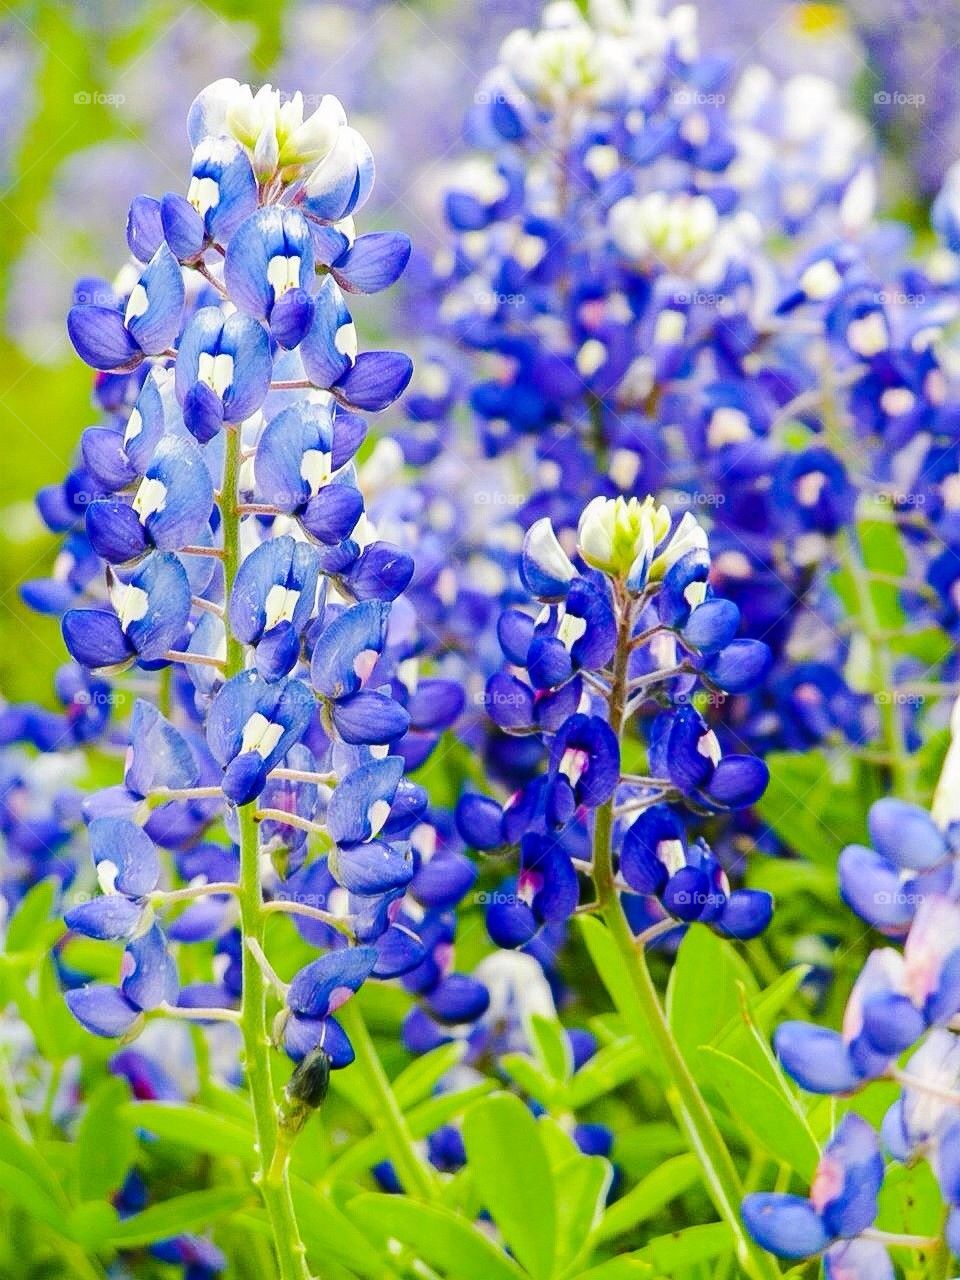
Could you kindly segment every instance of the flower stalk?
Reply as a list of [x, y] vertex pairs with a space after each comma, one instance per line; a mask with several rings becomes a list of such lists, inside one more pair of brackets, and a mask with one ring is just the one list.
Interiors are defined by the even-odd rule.
[[[279, 1119], [271, 1065], [272, 1049], [267, 1020], [268, 984], [250, 945], [263, 950], [266, 921], [260, 876], [258, 828], [254, 800], [238, 808], [240, 846], [239, 903], [240, 927], [245, 945], [242, 950], [242, 992], [240, 1022], [245, 1072], [253, 1110], [259, 1168], [255, 1175], [269, 1220], [280, 1280], [311, 1280], [292, 1200], [289, 1175], [289, 1151], [284, 1147], [281, 1160], [275, 1160], [280, 1149]], [[238, 426], [227, 429], [221, 509], [224, 546], [225, 598], [229, 599], [241, 558], [240, 539], [241, 515], [238, 498], [240, 435]], [[226, 621], [227, 677], [234, 677], [245, 668], [244, 648]]]
[[[743, 1194], [741, 1179], [722, 1135], [675, 1038], [648, 967], [644, 948], [638, 945], [621, 907], [613, 865], [614, 797], [597, 809], [593, 849], [593, 878], [602, 917], [620, 957], [641, 1015], [629, 1029], [639, 1040], [653, 1038], [670, 1080], [667, 1099], [701, 1165], [707, 1188], [720, 1217], [732, 1228], [739, 1264], [752, 1280], [767, 1280], [781, 1273], [773, 1260], [753, 1243], [745, 1230], [738, 1210]], [[620, 583], [614, 583], [617, 618], [617, 639], [608, 707], [610, 726], [621, 741], [626, 718], [629, 660], [636, 605]]]

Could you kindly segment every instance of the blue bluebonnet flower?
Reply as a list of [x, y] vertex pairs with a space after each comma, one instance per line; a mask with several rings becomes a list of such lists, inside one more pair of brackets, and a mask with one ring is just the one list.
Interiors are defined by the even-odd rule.
[[[865, 1258], [881, 1260], [876, 1275], [894, 1274], [884, 1251], [847, 1254], [848, 1245], [836, 1242], [853, 1240], [874, 1223], [878, 1210], [878, 1198], [885, 1172], [877, 1134], [867, 1122], [853, 1112], [844, 1117], [822, 1154], [808, 1198], [784, 1194], [758, 1193], [746, 1197], [743, 1204], [744, 1221], [756, 1241], [773, 1252], [785, 1258], [803, 1258], [822, 1253], [832, 1254], [836, 1274], [842, 1275], [844, 1262], [857, 1260], [858, 1268]], [[855, 1269], [854, 1275], [867, 1274]]]
[[186, 572], [177, 556], [171, 552], [155, 552], [126, 578], [107, 572], [111, 610], [71, 608], [63, 615], [63, 636], [68, 649], [77, 662], [92, 670], [120, 669], [138, 659], [147, 662], [164, 658], [167, 652], [176, 646], [185, 631], [190, 614], [191, 592]]
[[[471, 886], [475, 872], [458, 847], [438, 850], [423, 827], [427, 795], [405, 777], [405, 756], [422, 763], [463, 707], [457, 684], [410, 666], [422, 650], [410, 606], [391, 639], [390, 608], [412, 579], [413, 561], [404, 549], [378, 537], [366, 512], [354, 458], [367, 430], [357, 411], [386, 408], [407, 385], [411, 362], [398, 352], [362, 352], [341, 292], [372, 293], [393, 283], [406, 265], [410, 242], [390, 230], [357, 236], [351, 217], [369, 194], [373, 161], [333, 97], [305, 119], [302, 100], [224, 80], [201, 92], [188, 118], [193, 157], [186, 192], [134, 199], [127, 222], [128, 245], [139, 265], [111, 284], [86, 281], [71, 314], [70, 331], [81, 355], [102, 373], [95, 394], [104, 419], [83, 434], [80, 463], [39, 504], [49, 526], [69, 535], [69, 556], [51, 582], [30, 588], [39, 607], [63, 614], [63, 636], [78, 666], [61, 681], [68, 719], [23, 708], [3, 721], [5, 740], [48, 744], [61, 729], [67, 742], [102, 733], [107, 717], [76, 712], [82, 694], [110, 690], [113, 675], [136, 665], [156, 697], [138, 698], [116, 737], [127, 748], [122, 783], [90, 794], [82, 809], [102, 893], [68, 907], [69, 930], [124, 945], [117, 986], [62, 967], [70, 1006], [82, 1025], [102, 1036], [131, 1039], [156, 1017], [184, 1015], [228, 1022], [239, 1001], [247, 963], [236, 907], [243, 806], [254, 814], [263, 897], [295, 919], [302, 936], [323, 952], [287, 985], [274, 1040], [297, 1060], [319, 1048], [339, 1068], [354, 1052], [332, 1014], [367, 977], [393, 978], [417, 969], [428, 952], [418, 933], [426, 912], [450, 909]], [[181, 986], [176, 963], [181, 947], [212, 942], [213, 966]], [[436, 986], [436, 1012], [446, 1018], [481, 1007], [475, 990], [467, 1001], [456, 979]]]
[[[698, 809], [734, 809], [752, 804], [766, 787], [766, 766], [752, 756], [724, 752], [718, 735], [691, 702], [699, 679], [721, 689], [726, 676], [733, 688], [748, 688], [765, 674], [766, 656], [763, 644], [735, 640], [739, 611], [712, 594], [706, 580], [710, 564], [705, 532], [688, 514], [675, 525], [667, 509], [648, 497], [644, 501], [597, 498], [587, 505], [580, 520], [576, 553], [589, 567], [581, 573], [563, 548], [548, 519], [535, 522], [523, 543], [521, 577], [543, 606], [537, 619], [514, 607], [503, 613], [497, 633], [510, 667], [487, 682], [486, 705], [491, 718], [503, 733], [543, 741], [543, 772], [521, 784], [505, 805], [473, 794], [462, 797], [457, 810], [458, 829], [469, 844], [488, 852], [520, 844], [519, 876], [493, 895], [487, 914], [488, 930], [496, 943], [510, 947], [528, 945], [542, 928], [567, 920], [580, 903], [580, 887], [575, 862], [589, 861], [589, 830], [601, 805], [614, 805], [620, 890], [656, 898], [661, 919], [704, 922], [733, 937], [752, 937], [768, 924], [773, 903], [767, 893], [731, 889], [723, 866], [702, 842], [687, 842], [683, 820], [664, 800]], [[657, 707], [646, 732], [649, 777], [632, 777], [622, 764], [626, 728], [633, 716], [652, 704]]]
[[180, 267], [167, 246], [163, 243], [156, 251], [126, 298], [114, 297], [107, 303], [81, 302], [71, 308], [68, 318], [68, 328], [72, 342], [82, 359], [96, 369], [115, 371], [133, 369], [146, 358], [163, 355], [179, 335], [185, 298], [185, 289]]

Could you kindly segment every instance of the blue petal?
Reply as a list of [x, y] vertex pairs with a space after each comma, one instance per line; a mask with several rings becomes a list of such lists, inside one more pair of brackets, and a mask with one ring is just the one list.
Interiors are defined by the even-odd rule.
[[224, 260], [224, 279], [230, 298], [241, 311], [259, 319], [268, 319], [279, 296], [270, 277], [272, 264], [278, 259], [292, 261], [293, 288], [304, 293], [310, 293], [314, 278], [314, 259], [309, 227], [304, 217], [297, 209], [272, 206], [259, 209], [245, 220], [232, 235]]
[[489, 992], [482, 982], [463, 974], [453, 973], [446, 977], [430, 992], [426, 1002], [430, 1012], [439, 1022], [451, 1025], [474, 1021], [486, 1011], [490, 1003]]
[[116, 370], [135, 365], [142, 358], [140, 348], [127, 331], [121, 313], [109, 307], [82, 304], [72, 307], [67, 318], [67, 327], [70, 338], [78, 354], [89, 365], [98, 370]]
[[127, 304], [126, 323], [128, 330], [141, 349], [148, 355], [160, 355], [174, 343], [179, 333], [185, 298], [185, 289], [181, 268], [168, 247], [164, 244], [159, 248], [142, 274]]
[[347, 1037], [333, 1018], [319, 1019], [301, 1018], [294, 1014], [288, 1020], [284, 1033], [284, 1046], [288, 1054], [294, 1062], [299, 1062], [316, 1048], [321, 1048], [331, 1060], [332, 1069], [340, 1069], [350, 1065], [356, 1055]]
[[357, 669], [359, 662], [369, 662], [370, 657], [381, 654], [386, 643], [389, 608], [383, 601], [372, 600], [362, 602], [347, 609], [325, 628], [315, 646], [311, 663], [311, 681], [315, 689], [326, 697], [336, 699], [353, 694], [361, 688], [363, 680]]
[[364, 507], [363, 496], [353, 485], [336, 481], [326, 485], [308, 501], [299, 515], [300, 522], [304, 529], [322, 544], [329, 546], [337, 545], [350, 536], [363, 512]]
[[[283, 511], [292, 512], [308, 501], [313, 493], [308, 475], [310, 470], [304, 455], [311, 454], [311, 460], [323, 461], [322, 455], [331, 455], [333, 447], [333, 423], [331, 407], [300, 401], [278, 414], [266, 425], [260, 439], [254, 464], [257, 494], [260, 499], [280, 507]], [[332, 459], [328, 467], [334, 468]], [[321, 473], [328, 468], [321, 466]]]
[[293, 978], [287, 996], [287, 1004], [294, 1013], [304, 1017], [321, 1018], [341, 1007], [371, 974], [377, 960], [376, 948], [361, 945], [329, 953], [300, 970]]
[[167, 193], [161, 198], [160, 209], [164, 238], [171, 251], [180, 262], [189, 262], [199, 257], [204, 246], [205, 230], [203, 220], [195, 209], [187, 200], [175, 193]]
[[790, 1258], [805, 1258], [818, 1253], [830, 1242], [817, 1212], [809, 1202], [793, 1195], [765, 1193], [747, 1195], [742, 1205], [743, 1220], [752, 1237], [762, 1247], [781, 1257]]
[[140, 558], [149, 547], [145, 531], [133, 508], [127, 500], [119, 498], [100, 498], [90, 503], [86, 508], [85, 525], [87, 535], [94, 550], [110, 564], [121, 564]]
[[101, 817], [93, 820], [88, 829], [92, 856], [101, 876], [105, 873], [101, 869], [105, 863], [116, 870], [111, 879], [118, 893], [137, 898], [146, 896], [157, 887], [160, 874], [159, 855], [153, 843], [143, 830], [134, 823], [122, 818]]
[[455, 818], [457, 829], [468, 846], [483, 851], [496, 848], [504, 842], [502, 830], [502, 810], [495, 800], [481, 795], [468, 794], [461, 797], [456, 807]]
[[129, 661], [136, 655], [133, 647], [122, 630], [116, 614], [105, 610], [81, 609], [69, 609], [62, 617], [62, 631], [64, 642], [70, 654], [78, 663], [92, 670], [105, 670]]
[[166, 938], [158, 925], [154, 923], [146, 933], [131, 940], [127, 945], [123, 961], [124, 976], [121, 983], [122, 993], [131, 1003], [144, 1010], [154, 1009], [164, 1003], [175, 1003], [179, 987], [176, 969], [172, 956], [168, 952]]
[[410, 717], [403, 707], [386, 693], [365, 689], [331, 704], [331, 718], [339, 736], [346, 742], [353, 745], [389, 745], [404, 735], [410, 726]]
[[901, 869], [923, 870], [935, 866], [947, 855], [947, 845], [943, 834], [933, 821], [928, 812], [919, 806], [890, 797], [886, 797], [872, 804], [869, 815], [869, 829], [872, 843], [879, 853]]
[[64, 921], [69, 929], [95, 939], [117, 939], [129, 937], [138, 925], [142, 912], [140, 905], [119, 894], [110, 894], [83, 902], [67, 910], [64, 914]]
[[345, 776], [336, 787], [330, 799], [327, 815], [327, 825], [330, 836], [337, 845], [347, 847], [367, 841], [378, 834], [384, 825], [403, 773], [403, 764], [399, 757], [389, 756], [381, 760], [368, 761]]
[[782, 1023], [774, 1037], [774, 1047], [785, 1069], [802, 1088], [814, 1093], [844, 1093], [853, 1090], [859, 1082], [846, 1045], [838, 1033], [828, 1029], [797, 1021]]
[[171, 552], [158, 552], [149, 556], [130, 578], [130, 588], [146, 595], [145, 611], [125, 626], [127, 636], [141, 658], [148, 662], [160, 659], [181, 637], [189, 619], [191, 604], [191, 589], [186, 573], [179, 559]]
[[138, 194], [132, 201], [128, 213], [126, 232], [127, 243], [132, 254], [142, 263], [148, 263], [159, 248], [164, 238], [160, 215], [160, 206], [158, 200]]
[[300, 353], [306, 375], [316, 387], [328, 388], [349, 370], [355, 358], [356, 337], [352, 319], [338, 287], [330, 276], [322, 278], [314, 301], [314, 311], [310, 328], [302, 340]]
[[358, 237], [350, 248], [338, 258], [332, 267], [332, 273], [340, 285], [349, 292], [367, 294], [375, 293], [394, 283], [402, 273], [410, 257], [411, 242], [405, 234], [394, 232], [375, 232]]
[[374, 896], [407, 886], [413, 875], [413, 863], [409, 853], [400, 848], [378, 840], [373, 840], [345, 849], [333, 848], [328, 855], [328, 865], [336, 881], [351, 892], [363, 896]]
[[379, 541], [367, 546], [344, 575], [348, 587], [357, 600], [379, 600], [392, 601], [405, 590], [412, 578], [415, 564], [409, 555], [387, 542]]
[[718, 927], [725, 935], [740, 940], [746, 940], [756, 937], [766, 929], [772, 919], [773, 909], [773, 898], [769, 893], [757, 890], [740, 889], [733, 892], [727, 900], [719, 917]]
[[413, 372], [413, 363], [405, 354], [392, 351], [379, 351], [360, 353], [349, 369], [329, 388], [338, 401], [348, 408], [370, 411], [379, 411], [385, 409], [401, 395], [409, 383]]
[[117, 1038], [128, 1034], [142, 1016], [139, 1009], [133, 1006], [116, 988], [105, 985], [91, 985], [66, 992], [65, 997], [67, 1004], [76, 1019], [91, 1033], [106, 1038]]
[[838, 861], [838, 871], [842, 898], [860, 917], [878, 928], [896, 930], [904, 929], [913, 918], [914, 906], [910, 899], [909, 886], [902, 884], [900, 874], [894, 865], [871, 849], [858, 845], [850, 845], [843, 850]]

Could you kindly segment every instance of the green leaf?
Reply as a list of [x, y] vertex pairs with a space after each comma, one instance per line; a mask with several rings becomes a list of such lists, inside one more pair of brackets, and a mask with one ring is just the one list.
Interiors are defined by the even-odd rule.
[[86, 1249], [92, 1251], [100, 1249], [115, 1233], [120, 1217], [112, 1204], [103, 1200], [89, 1200], [71, 1209], [66, 1222], [66, 1230], [70, 1237]]
[[[421, 1204], [398, 1196], [366, 1193], [350, 1201], [349, 1213], [371, 1234], [384, 1239], [394, 1237], [415, 1251], [429, 1266], [439, 1269], [452, 1280], [522, 1280], [523, 1274], [514, 1262], [473, 1224], [441, 1206]], [[535, 1217], [539, 1206], [533, 1200], [525, 1207], [529, 1217]]]
[[609, 1161], [600, 1157], [587, 1157], [578, 1152], [554, 1168], [554, 1177], [557, 1188], [563, 1188], [557, 1204], [557, 1265], [567, 1264], [587, 1248], [587, 1243], [600, 1222], [614, 1172]]
[[573, 1071], [573, 1057], [569, 1040], [559, 1020], [545, 1017], [540, 1014], [533, 1014], [530, 1020], [530, 1030], [538, 1058], [545, 1071], [557, 1081], [564, 1082], [570, 1079]]
[[757, 996], [749, 1002], [752, 1015], [759, 1027], [768, 1032], [774, 1024], [778, 1015], [794, 996], [810, 971], [810, 965], [801, 964], [789, 967]]
[[76, 1168], [80, 1198], [85, 1201], [105, 1199], [121, 1185], [136, 1153], [137, 1141], [127, 1108], [129, 1090], [125, 1080], [109, 1077], [99, 1085], [91, 1095], [78, 1127]]
[[200, 1106], [166, 1102], [143, 1101], [126, 1104], [124, 1110], [128, 1118], [137, 1126], [157, 1137], [205, 1154], [231, 1156], [247, 1163], [253, 1163], [255, 1159], [253, 1131], [208, 1109]]
[[[436, 1095], [407, 1113], [407, 1122], [414, 1138], [422, 1139], [460, 1115], [465, 1109], [495, 1089], [492, 1081], [484, 1080], [467, 1089]], [[331, 1185], [366, 1170], [389, 1156], [388, 1141], [380, 1129], [360, 1140], [352, 1142], [326, 1170], [323, 1181], [325, 1185]], [[294, 1160], [296, 1164], [297, 1152], [294, 1148]]]
[[578, 918], [579, 926], [592, 961], [606, 989], [611, 995], [619, 1011], [628, 1025], [636, 1025], [644, 1021], [645, 1015], [636, 993], [628, 977], [616, 945], [605, 925], [589, 915], [583, 915]]
[[441, 1045], [418, 1058], [397, 1075], [393, 1083], [393, 1090], [400, 1107], [405, 1110], [429, 1097], [440, 1080], [462, 1060], [466, 1047], [463, 1042], [453, 1042]]
[[109, 1238], [108, 1243], [115, 1248], [130, 1248], [147, 1245], [179, 1234], [205, 1230], [216, 1219], [232, 1213], [250, 1200], [252, 1192], [233, 1188], [216, 1188], [186, 1193], [152, 1206], [120, 1222]]
[[577, 1111], [636, 1077], [641, 1067], [650, 1058], [646, 1046], [631, 1038], [622, 1038], [599, 1049], [574, 1076], [570, 1084], [569, 1099], [571, 1108]]
[[345, 1266], [366, 1280], [380, 1280], [396, 1274], [395, 1269], [385, 1260], [385, 1251], [375, 1247], [364, 1230], [354, 1221], [353, 1208], [354, 1201], [350, 1201], [349, 1212], [343, 1212], [329, 1197], [295, 1177], [292, 1190], [295, 1208], [303, 1239], [320, 1275], [324, 1274], [327, 1263], [331, 1260]]
[[668, 1018], [677, 1041], [687, 1061], [692, 1061], [699, 1046], [709, 1042], [739, 1011], [738, 980], [756, 990], [754, 980], [731, 944], [719, 938], [709, 928], [693, 926], [689, 929], [679, 949], [668, 989]]
[[22, 1169], [0, 1162], [0, 1204], [6, 1199], [7, 1204], [17, 1206], [29, 1215], [61, 1234], [65, 1233], [66, 1227], [63, 1207], [47, 1193], [45, 1189]]
[[[21, 1137], [7, 1124], [0, 1122], [0, 1161], [24, 1173], [42, 1187], [47, 1198], [67, 1205], [67, 1197], [53, 1170], [64, 1167], [55, 1161], [51, 1166], [35, 1145]], [[57, 1143], [52, 1146], [53, 1153], [58, 1157], [65, 1149], [65, 1144]]]
[[477, 1194], [520, 1263], [537, 1280], [547, 1280], [553, 1270], [555, 1253], [556, 1215], [554, 1186], [547, 1154], [535, 1119], [520, 1099], [510, 1094], [494, 1094], [470, 1109], [463, 1121], [463, 1139]]
[[933, 1237], [939, 1236], [941, 1229], [942, 1198], [933, 1171], [928, 1163], [921, 1162], [911, 1167], [893, 1164], [885, 1177], [880, 1199], [878, 1226], [887, 1231]]
[[557, 1097], [558, 1089], [557, 1081], [547, 1076], [543, 1070], [528, 1056], [522, 1053], [509, 1053], [500, 1058], [500, 1065], [513, 1080], [531, 1097], [543, 1106], [549, 1109]]
[[864, 797], [849, 759], [830, 759], [823, 751], [814, 750], [804, 753], [773, 752], [765, 758], [770, 774], [767, 789], [757, 804], [759, 814], [790, 848], [797, 851], [805, 861], [812, 861], [834, 873], [837, 856], [845, 845], [862, 841], [866, 835]]
[[644, 1280], [654, 1274], [651, 1264], [629, 1256], [621, 1256], [604, 1262], [576, 1274], [576, 1280]]
[[776, 1159], [784, 1161], [805, 1180], [809, 1182], [819, 1158], [818, 1146], [805, 1119], [786, 1093], [773, 1086], [738, 1059], [709, 1046], [704, 1046], [699, 1053], [699, 1071], [711, 1084], [733, 1117], [743, 1128], [755, 1143]]
[[700, 1168], [698, 1158], [689, 1152], [670, 1159], [654, 1170], [623, 1196], [608, 1207], [595, 1233], [596, 1241], [611, 1240], [632, 1230], [639, 1224], [655, 1216], [670, 1201], [683, 1194], [700, 1180]]
[[40, 953], [46, 950], [48, 942], [57, 937], [63, 930], [62, 922], [52, 919], [57, 890], [57, 882], [52, 878], [47, 878], [34, 885], [21, 901], [10, 921], [6, 932], [5, 949], [8, 954], [27, 952]]
[[733, 1249], [733, 1236], [730, 1228], [724, 1221], [688, 1227], [680, 1231], [657, 1237], [636, 1253], [629, 1256], [648, 1261], [655, 1267], [659, 1275], [671, 1277], [680, 1269], [713, 1259]]

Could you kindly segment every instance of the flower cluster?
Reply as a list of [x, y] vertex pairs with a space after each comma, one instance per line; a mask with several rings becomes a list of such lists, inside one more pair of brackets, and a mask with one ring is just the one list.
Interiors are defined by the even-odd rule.
[[[615, 889], [633, 900], [632, 917], [662, 926], [700, 921], [731, 937], [750, 938], [767, 926], [772, 906], [768, 893], [730, 888], [725, 867], [702, 840], [687, 840], [683, 807], [705, 815], [747, 807], [763, 793], [768, 774], [761, 760], [726, 747], [698, 706], [704, 693], [737, 694], [763, 678], [770, 655], [762, 642], [736, 639], [740, 611], [710, 588], [707, 535], [688, 512], [678, 523], [649, 496], [643, 500], [595, 499], [580, 518], [576, 550], [581, 569], [570, 559], [547, 518], [533, 524], [524, 542], [521, 574], [540, 613], [512, 607], [502, 614], [497, 634], [510, 667], [489, 679], [485, 698], [488, 715], [504, 738], [498, 754], [499, 771], [517, 786], [506, 803], [470, 793], [461, 798], [457, 811], [458, 828], [469, 846], [491, 853], [519, 845], [518, 875], [494, 894], [487, 911], [487, 930], [500, 947], [524, 947], [544, 928], [561, 925], [581, 906], [578, 871], [601, 877], [595, 841], [614, 838]], [[645, 745], [630, 733], [638, 714], [645, 713]], [[646, 772], [632, 773], [627, 760], [646, 754]], [[530, 772], [542, 758], [544, 771]]]
[[[397, 923], [399, 903], [420, 862], [408, 838], [425, 811], [426, 795], [403, 777], [405, 753], [422, 760], [461, 707], [460, 691], [437, 678], [406, 685], [401, 667], [416, 651], [416, 630], [392, 623], [391, 606], [413, 575], [409, 555], [379, 538], [365, 511], [353, 458], [367, 431], [359, 411], [384, 408], [404, 389], [412, 366], [399, 352], [360, 352], [343, 292], [372, 293], [395, 281], [410, 254], [406, 237], [388, 231], [357, 236], [352, 219], [373, 183], [370, 152], [331, 97], [305, 118], [302, 99], [221, 80], [199, 95], [188, 118], [193, 157], [186, 193], [134, 200], [126, 229], [133, 262], [114, 283], [85, 281], [68, 320], [73, 345], [99, 373], [96, 394], [105, 419], [83, 434], [80, 463], [65, 484], [40, 496], [43, 515], [68, 538], [53, 582], [33, 584], [27, 595], [39, 607], [62, 614], [63, 636], [76, 664], [61, 679], [66, 718], [22, 709], [8, 737], [85, 739], [103, 731], [113, 681], [132, 667], [158, 674], [157, 701], [134, 701], [122, 784], [91, 795], [83, 806], [100, 895], [70, 907], [65, 918], [72, 932], [125, 943], [119, 985], [70, 979], [69, 1004], [83, 1024], [100, 1035], [131, 1037], [154, 1012], [233, 1020], [254, 963], [283, 999], [276, 1037], [298, 1058], [320, 1043], [335, 1066], [351, 1057], [349, 1042], [329, 1016], [368, 976], [391, 977], [419, 964], [425, 950], [409, 923]], [[318, 918], [326, 953], [280, 985], [254, 935], [249, 955], [249, 893], [256, 908]], [[181, 985], [171, 944], [213, 939], [218, 963], [210, 979]], [[246, 854], [216, 838], [222, 823]], [[261, 856], [275, 869], [261, 884]]]
[[[699, 54], [690, 10], [633, 16], [607, 6], [586, 18], [571, 5], [549, 5], [539, 30], [514, 32], [483, 86], [467, 126], [475, 152], [449, 181], [445, 209], [450, 235], [416, 318], [459, 348], [460, 358], [429, 350], [429, 375], [406, 403], [408, 422], [396, 434], [408, 460], [422, 462], [448, 433], [452, 406], [466, 399], [486, 455], [518, 455], [533, 482], [497, 523], [514, 529], [548, 517], [560, 535], [572, 532], [591, 498], [658, 494], [669, 506], [700, 513], [710, 528], [714, 583], [741, 609], [745, 634], [766, 641], [775, 660], [750, 697], [729, 702], [723, 713], [745, 740], [764, 751], [846, 740], [858, 749], [895, 735], [914, 746], [924, 707], [900, 689], [953, 677], [950, 644], [931, 637], [958, 626], [952, 594], [959, 570], [953, 496], [958, 469], [951, 322], [956, 313], [956, 261], [938, 251], [923, 264], [907, 260], [904, 233], [873, 222], [874, 181], [861, 124], [840, 109], [833, 86], [807, 75], [779, 86], [754, 70], [737, 81], [723, 60]], [[863, 672], [862, 651], [877, 642], [844, 625], [851, 606], [835, 568], [862, 585], [884, 571], [898, 609], [920, 617], [930, 644], [905, 644], [888, 677]], [[863, 524], [901, 526], [895, 563], [881, 568]], [[950, 246], [950, 202], [943, 198], [936, 225]]]

